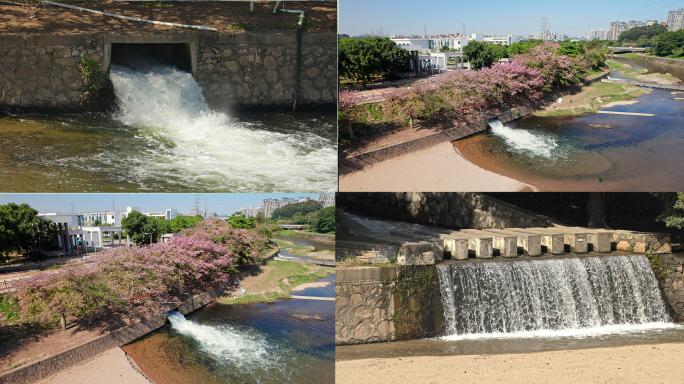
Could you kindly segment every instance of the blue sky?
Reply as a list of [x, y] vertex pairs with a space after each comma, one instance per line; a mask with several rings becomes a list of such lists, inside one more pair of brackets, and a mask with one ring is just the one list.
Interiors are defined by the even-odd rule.
[[[108, 210], [112, 208], [112, 201], [114, 199], [116, 210], [125, 210], [127, 206], [138, 207], [144, 212], [151, 211], [162, 211], [168, 208], [177, 209], [179, 213], [185, 214], [189, 210], [193, 209], [195, 194], [114, 194], [99, 193], [95, 194], [0, 194], [0, 205], [14, 202], [18, 204], [27, 203], [32, 207], [42, 213], [64, 212], [62, 213], [71, 213], [71, 203], [73, 203], [75, 212]], [[220, 215], [229, 215], [237, 211], [242, 207], [255, 206], [261, 206], [263, 199], [268, 198], [275, 198], [279, 199], [283, 197], [295, 198], [307, 196], [318, 200], [320, 194], [303, 193], [299, 194], [231, 194], [199, 194], [201, 209], [204, 209], [204, 200], [208, 200], [208, 210], [215, 212]]]
[[444, 0], [422, 1], [392, 0], [339, 0], [339, 32], [354, 36], [382, 28], [384, 34], [422, 35], [424, 25], [430, 34], [462, 32], [462, 26], [465, 21], [466, 33], [498, 33], [502, 35], [513, 34], [524, 36], [541, 32], [542, 16], [547, 18], [553, 32], [574, 36], [588, 34], [590, 29], [608, 29], [611, 21], [643, 21], [654, 19], [659, 22], [667, 20], [667, 11], [684, 8], [684, 1], [662, 0], [649, 1], [621, 0], [596, 1], [580, 0], [559, 2], [550, 0], [514, 1], [493, 0], [487, 1], [464, 1]]

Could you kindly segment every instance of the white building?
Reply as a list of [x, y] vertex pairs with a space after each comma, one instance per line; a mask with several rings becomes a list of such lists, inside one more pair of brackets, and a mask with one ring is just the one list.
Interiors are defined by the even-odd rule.
[[320, 194], [319, 199], [323, 206], [323, 208], [325, 208], [336, 205], [335, 204], [335, 193], [323, 193], [325, 194]]
[[518, 36], [514, 35], [508, 35], [506, 36], [485, 37], [484, 36], [483, 41], [497, 44], [506, 45], [510, 45], [514, 43], [517, 43], [519, 40]]
[[54, 223], [66, 223], [69, 228], [75, 228], [80, 226], [83, 224], [82, 219], [82, 215], [69, 213], [43, 213], [36, 216], [50, 220]]
[[676, 31], [684, 29], [684, 9], [680, 9], [676, 11], [668, 11], [668, 18], [667, 23], [668, 31]]

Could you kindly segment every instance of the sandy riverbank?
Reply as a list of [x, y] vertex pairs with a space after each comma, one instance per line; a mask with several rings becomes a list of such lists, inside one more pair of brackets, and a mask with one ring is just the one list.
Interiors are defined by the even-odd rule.
[[488, 171], [469, 162], [456, 151], [451, 143], [446, 142], [433, 147], [373, 165], [361, 171], [341, 176], [339, 182], [340, 192], [381, 191], [475, 191], [481, 192], [492, 191], [534, 191], [534, 186]]
[[127, 383], [132, 384], [150, 384], [149, 380], [133, 366], [122, 349], [118, 348], [113, 348], [81, 363], [59, 373], [45, 380], [40, 382], [40, 384], [88, 384], [92, 383], [109, 384]]
[[441, 357], [427, 356], [336, 361], [336, 383], [433, 383], [628, 383], [674, 383], [683, 381], [679, 367], [679, 357], [684, 354], [684, 343], [672, 343], [571, 350], [523, 354], [445, 356]]

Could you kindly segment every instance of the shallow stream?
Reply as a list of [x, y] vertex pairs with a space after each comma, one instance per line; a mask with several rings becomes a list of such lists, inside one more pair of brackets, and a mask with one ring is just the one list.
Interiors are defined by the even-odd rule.
[[[490, 130], [454, 143], [462, 154], [470, 161], [484, 168], [531, 184], [545, 191], [579, 191], [594, 190], [629, 191], [668, 191], [684, 189], [684, 174], [680, 171], [684, 160], [684, 94], [673, 95], [668, 91], [653, 90], [651, 94], [645, 94], [633, 100], [638, 103], [627, 105], [620, 105], [600, 109], [606, 111], [655, 114], [655, 116], [616, 115], [608, 114], [587, 114], [575, 117], [544, 117], [530, 116], [504, 124], [494, 124]], [[684, 81], [684, 71], [649, 63], [645, 64], [622, 58], [617, 60], [628, 63], [635, 68], [647, 68], [651, 72], [668, 72]], [[568, 103], [572, 96], [566, 96], [563, 101]], [[612, 77], [620, 77], [618, 72], [614, 72]]]

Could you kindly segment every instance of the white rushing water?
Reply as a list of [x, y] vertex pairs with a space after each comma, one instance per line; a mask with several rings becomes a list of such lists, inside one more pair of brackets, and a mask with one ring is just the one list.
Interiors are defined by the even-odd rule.
[[547, 158], [552, 158], [555, 151], [559, 146], [555, 139], [548, 135], [536, 134], [524, 129], [513, 129], [505, 126], [498, 120], [489, 121], [489, 125], [493, 134], [501, 137], [504, 141], [512, 150], [520, 152], [526, 152], [534, 156], [541, 156]]
[[669, 318], [650, 264], [646, 256], [612, 256], [558, 259], [550, 260], [437, 265], [441, 289], [447, 333], [446, 339], [454, 340], [500, 338], [559, 337], [591, 337], [613, 334], [648, 332], [676, 327]]
[[199, 324], [186, 319], [182, 314], [176, 311], [168, 313], [168, 318], [175, 330], [193, 339], [199, 343], [199, 349], [208, 354], [218, 361], [231, 364], [238, 367], [246, 368], [251, 365], [257, 365], [261, 366], [268, 365], [278, 358], [271, 355], [266, 339], [262, 335], [242, 331], [227, 325], [213, 326]]
[[333, 191], [337, 189], [337, 157], [336, 144], [330, 140], [309, 132], [280, 133], [259, 129], [258, 125], [239, 121], [221, 112], [212, 111], [206, 103], [199, 86], [191, 74], [167, 67], [156, 67], [146, 71], [138, 71], [112, 64], [110, 71], [119, 109], [114, 118], [124, 124], [138, 128], [137, 136], [142, 140], [148, 140], [150, 144], [147, 152], [129, 160], [131, 164], [136, 164], [140, 174], [130, 176], [141, 179], [152, 174], [167, 178], [171, 182], [187, 185], [199, 184], [215, 190], [240, 192], [259, 191]]

